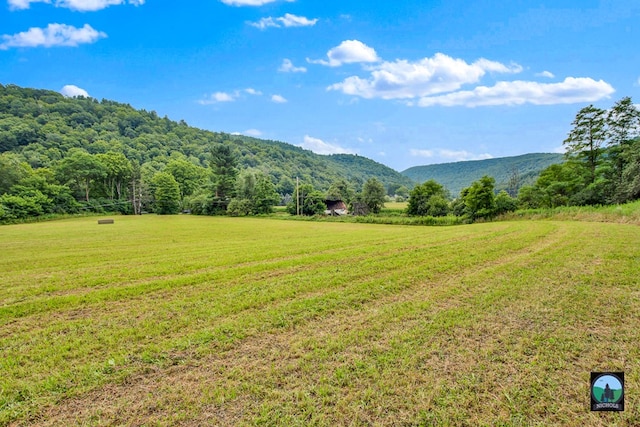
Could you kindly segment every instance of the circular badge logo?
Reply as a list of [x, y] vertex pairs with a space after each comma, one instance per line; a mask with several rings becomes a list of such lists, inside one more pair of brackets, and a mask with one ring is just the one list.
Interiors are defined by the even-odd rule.
[[622, 383], [617, 376], [610, 374], [603, 374], [596, 378], [596, 379], [593, 383], [591, 392], [594, 400], [599, 403], [619, 403], [623, 396], [623, 390]]

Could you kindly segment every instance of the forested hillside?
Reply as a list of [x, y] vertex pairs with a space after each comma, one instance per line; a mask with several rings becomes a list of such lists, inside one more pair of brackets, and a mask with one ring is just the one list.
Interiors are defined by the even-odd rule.
[[506, 189], [513, 197], [517, 194], [520, 187], [533, 184], [539, 175], [541, 171], [553, 164], [563, 163], [563, 154], [543, 153], [534, 153], [519, 156], [473, 161], [468, 161], [412, 167], [402, 172], [403, 175], [418, 183], [424, 182], [432, 179], [440, 183], [450, 192], [452, 197], [457, 197], [461, 190], [467, 187], [473, 182], [486, 175], [491, 176], [495, 179], [497, 190]]
[[[283, 196], [293, 194], [296, 178], [302, 183], [311, 185], [317, 190], [326, 191], [332, 183], [344, 179], [357, 192], [369, 178], [378, 178], [387, 188], [402, 185], [410, 187], [413, 183], [401, 174], [383, 165], [362, 157], [349, 155], [322, 156], [289, 144], [202, 130], [159, 116], [153, 111], [137, 110], [126, 104], [105, 100], [99, 101], [92, 98], [67, 98], [54, 91], [23, 88], [13, 85], [0, 86], [0, 144], [2, 181], [0, 185], [0, 195], [9, 191], [10, 187], [24, 177], [26, 168], [50, 172], [49, 184], [68, 185], [77, 199], [106, 198], [126, 198], [131, 191], [131, 176], [118, 176], [114, 168], [122, 167], [134, 169], [129, 175], [139, 174], [142, 185], [151, 183], [153, 175], [164, 171], [173, 161], [174, 172], [177, 167], [198, 168], [194, 173], [199, 175], [199, 185], [207, 186], [212, 146], [223, 144], [230, 147], [239, 171], [247, 170], [268, 176], [278, 194]], [[86, 175], [84, 180], [72, 174], [75, 164], [69, 159], [80, 161], [84, 154], [101, 157], [93, 158], [104, 164], [97, 166], [96, 176]], [[184, 197], [197, 192], [197, 188], [181, 188]], [[97, 171], [103, 166], [112, 171]]]

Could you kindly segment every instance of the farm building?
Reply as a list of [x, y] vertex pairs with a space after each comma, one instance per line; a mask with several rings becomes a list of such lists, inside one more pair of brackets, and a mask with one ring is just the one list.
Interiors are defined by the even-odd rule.
[[324, 200], [327, 207], [325, 211], [325, 215], [337, 216], [348, 215], [348, 210], [347, 206], [345, 202], [341, 200]]

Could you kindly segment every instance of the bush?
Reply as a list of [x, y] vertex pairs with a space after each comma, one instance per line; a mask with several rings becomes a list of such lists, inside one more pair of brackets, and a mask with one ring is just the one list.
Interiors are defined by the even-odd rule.
[[407, 214], [415, 216], [446, 216], [449, 212], [449, 204], [446, 198], [446, 192], [443, 186], [438, 183], [434, 180], [429, 180], [415, 187], [410, 193], [409, 202], [407, 208]]
[[41, 216], [44, 212], [40, 203], [42, 199], [38, 197], [25, 197], [6, 194], [0, 196], [0, 205], [2, 205], [4, 219], [22, 219], [34, 216]]
[[185, 199], [184, 207], [190, 210], [191, 214], [198, 215], [206, 215], [211, 213], [212, 200], [211, 197], [204, 193], [202, 194], [196, 195]]
[[516, 199], [512, 198], [506, 191], [502, 190], [495, 198], [496, 210], [496, 214], [501, 215], [506, 213], [516, 211], [518, 203]]
[[247, 216], [252, 214], [254, 210], [253, 204], [251, 200], [245, 199], [232, 199], [227, 208], [227, 214], [231, 216]]

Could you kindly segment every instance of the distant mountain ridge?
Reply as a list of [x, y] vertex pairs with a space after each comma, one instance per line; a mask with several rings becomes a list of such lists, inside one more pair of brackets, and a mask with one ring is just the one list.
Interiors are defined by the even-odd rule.
[[492, 176], [496, 181], [496, 189], [506, 189], [516, 183], [516, 188], [533, 183], [542, 170], [553, 164], [562, 163], [564, 159], [563, 154], [553, 153], [531, 153], [517, 156], [471, 161], [465, 161], [412, 167], [400, 173], [419, 184], [431, 179], [441, 184], [455, 197], [465, 188], [475, 181], [486, 175]]

